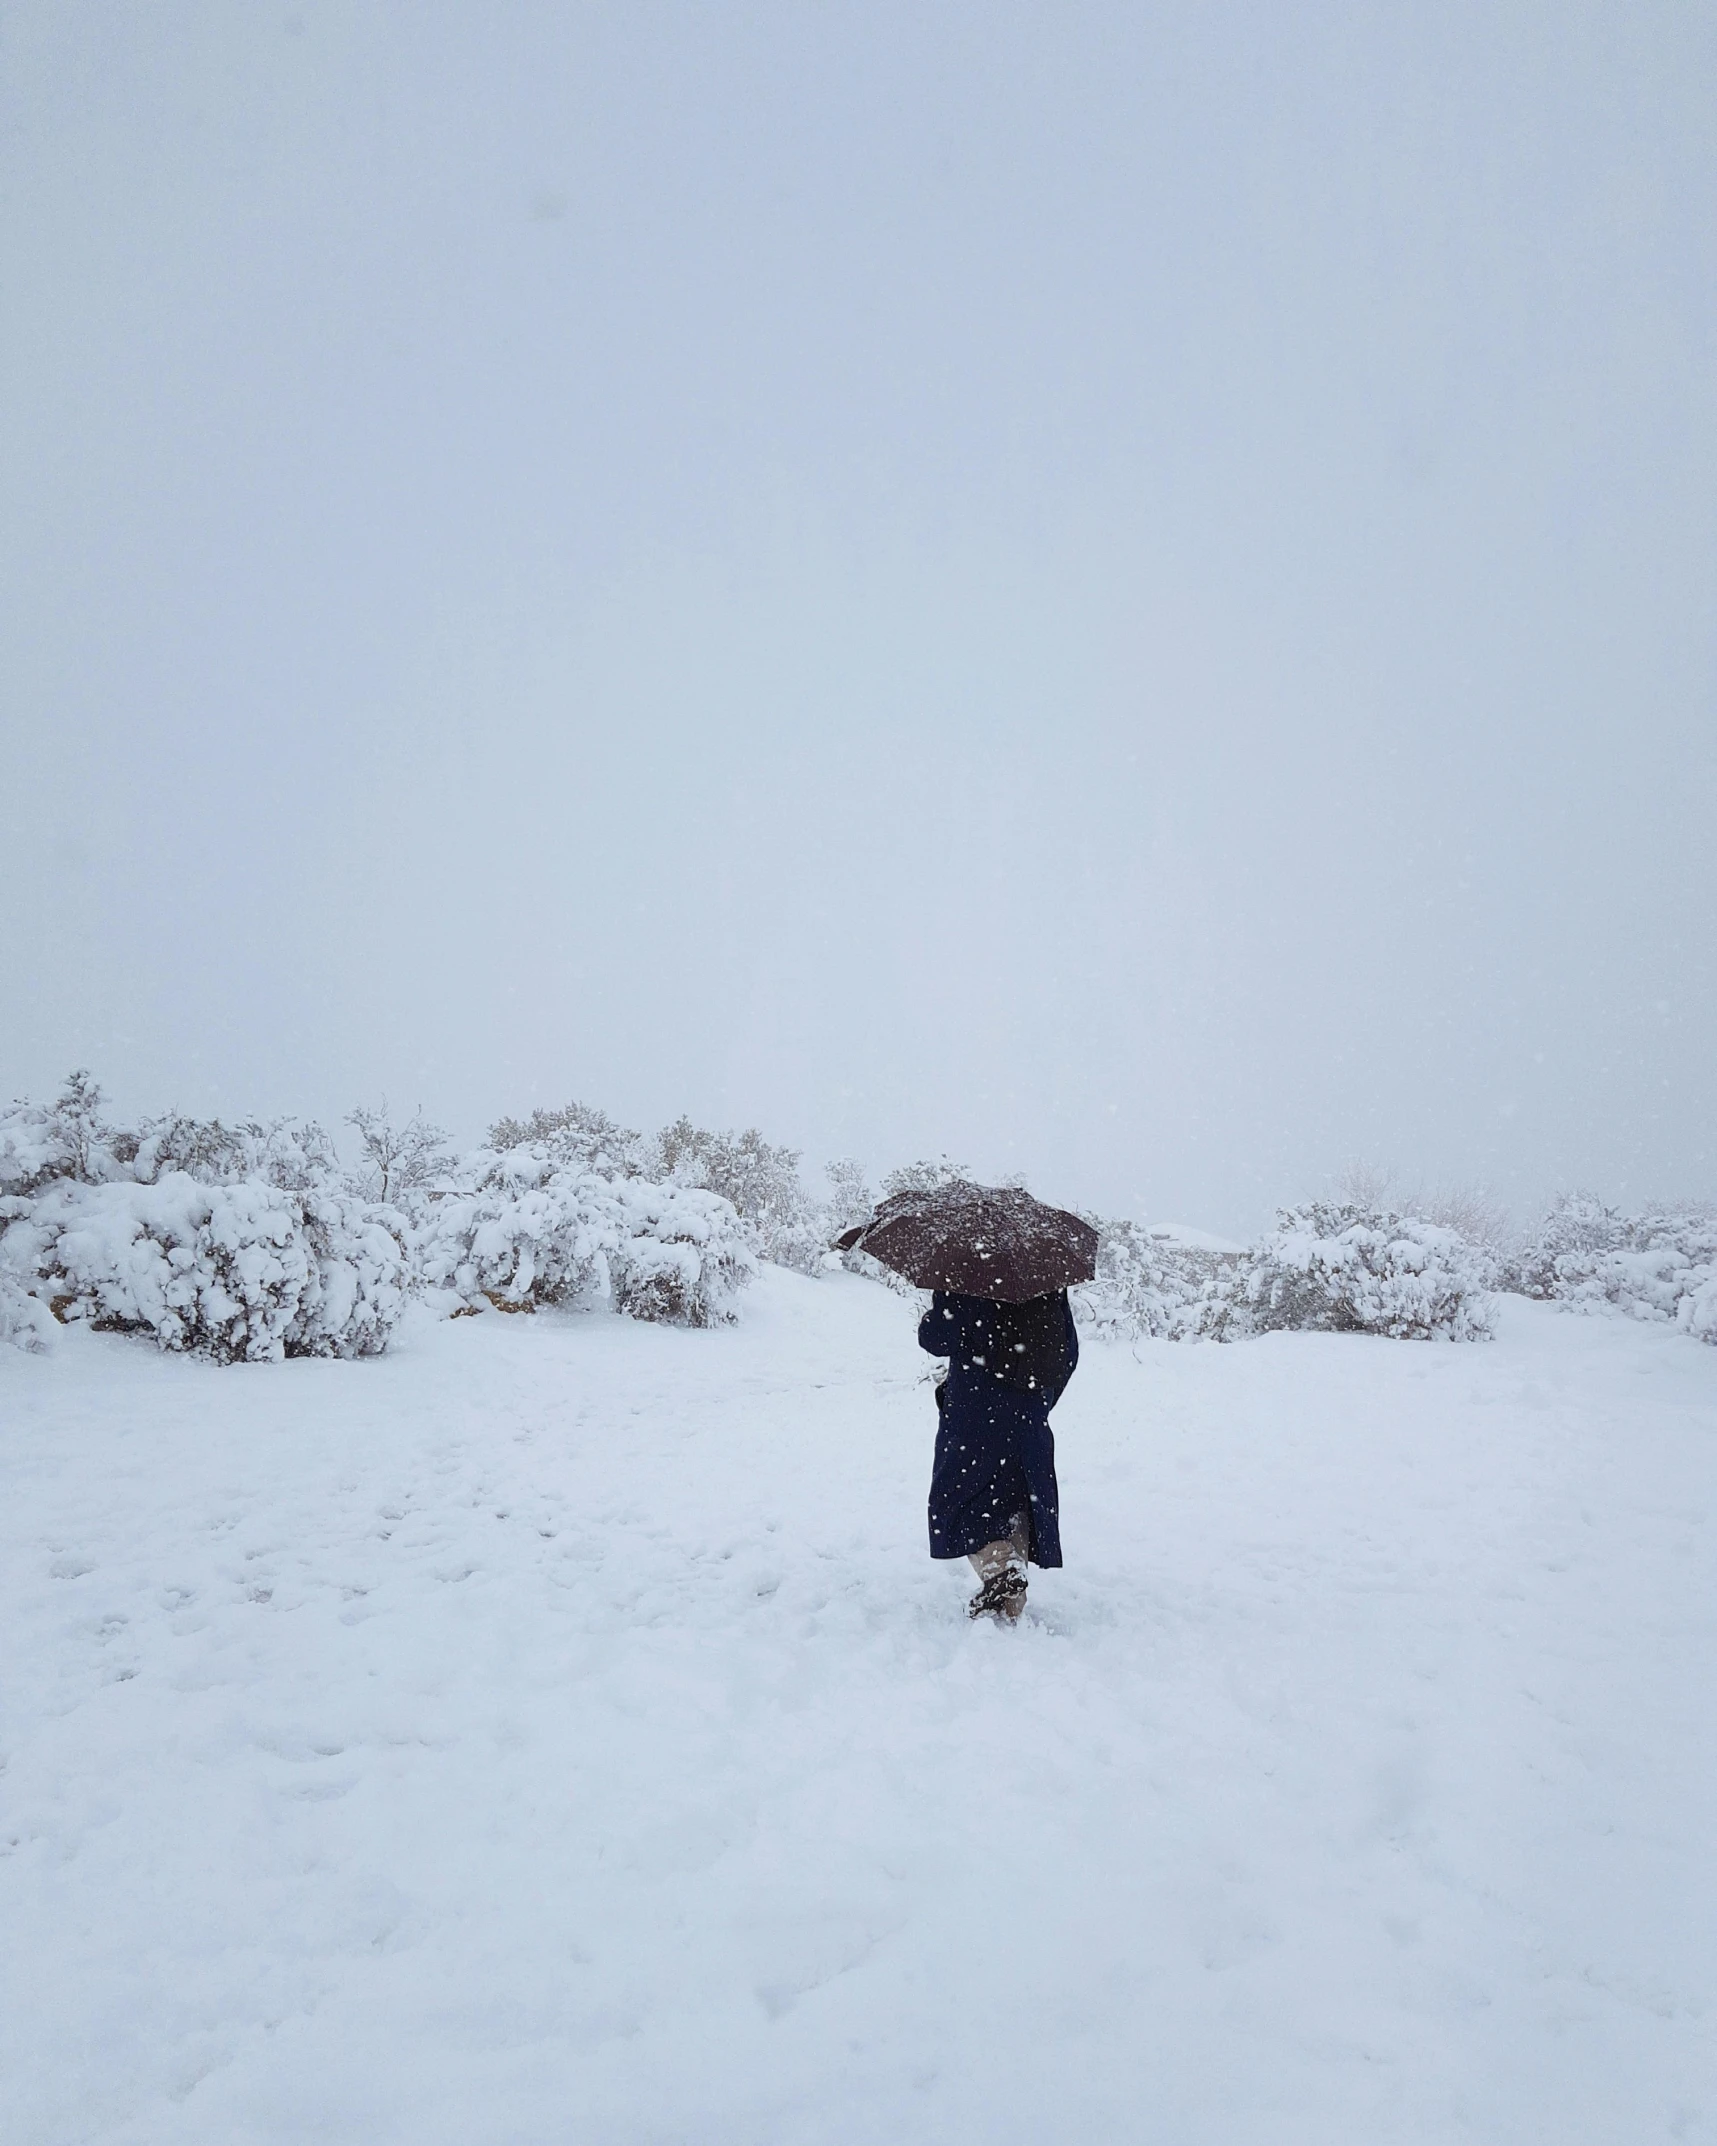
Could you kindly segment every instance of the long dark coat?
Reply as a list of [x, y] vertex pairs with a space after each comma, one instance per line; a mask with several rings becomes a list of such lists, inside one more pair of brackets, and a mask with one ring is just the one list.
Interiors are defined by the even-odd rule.
[[1030, 1561], [1046, 1568], [1062, 1565], [1053, 1436], [1047, 1419], [1078, 1361], [1077, 1335], [1065, 1292], [1028, 1306], [999, 1305], [981, 1298], [938, 1292], [919, 1328], [919, 1345], [933, 1355], [950, 1357], [950, 1372], [937, 1397], [941, 1414], [929, 1501], [930, 1548], [933, 1559], [965, 1557], [1008, 1535], [1016, 1515], [1028, 1515]]

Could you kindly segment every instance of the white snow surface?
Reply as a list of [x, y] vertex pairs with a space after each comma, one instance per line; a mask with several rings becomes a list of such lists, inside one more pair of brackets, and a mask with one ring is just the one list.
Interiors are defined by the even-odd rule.
[[668, 2146], [903, 2146], [971, 2137], [1228, 2146], [1709, 2140], [1717, 2136], [1711, 1991], [1717, 1899], [1712, 1466], [1717, 1454], [1717, 1352], [1666, 1330], [1505, 1299], [1495, 1343], [1459, 1346], [1289, 1332], [1223, 1347], [1092, 1345], [1056, 1416], [1068, 1568], [1036, 1576], [1020, 1630], [967, 1624], [968, 1568], [928, 1560], [923, 1509], [934, 1416], [908, 1304], [860, 1278], [764, 1272], [736, 1329], [684, 1332], [591, 1313], [407, 1322], [384, 1358], [207, 1367], [119, 1336], [68, 1330], [46, 1357], [0, 1352], [4, 1653], [0, 2134], [11, 2146]]

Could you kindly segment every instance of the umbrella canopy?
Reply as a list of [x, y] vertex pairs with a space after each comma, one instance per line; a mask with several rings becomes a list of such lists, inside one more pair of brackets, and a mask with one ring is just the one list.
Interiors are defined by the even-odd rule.
[[882, 1201], [870, 1221], [842, 1234], [837, 1249], [859, 1248], [918, 1287], [981, 1297], [1003, 1302], [1022, 1302], [1095, 1278], [1096, 1228], [1072, 1213], [1046, 1206], [1019, 1188], [989, 1188], [956, 1179], [938, 1187], [900, 1192]]

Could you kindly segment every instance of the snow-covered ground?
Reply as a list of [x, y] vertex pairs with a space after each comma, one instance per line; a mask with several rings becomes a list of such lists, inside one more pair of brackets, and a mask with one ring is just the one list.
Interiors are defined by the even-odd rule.
[[382, 1360], [208, 1369], [118, 1338], [68, 1331], [52, 1358], [0, 1361], [5, 1715], [0, 1793], [0, 2134], [10, 2146], [644, 2146], [904, 2146], [969, 2138], [1208, 2146], [1563, 2145], [1717, 2138], [1712, 1971], [1717, 1935], [1712, 1468], [1717, 1459], [1717, 1353], [1671, 1333], [1508, 1301], [1493, 1345], [1445, 1346], [1289, 1334], [1230, 1346], [1092, 1347], [1057, 1416], [1068, 1569], [1037, 1577], [1022, 1630], [968, 1626], [966, 1569], [929, 1563], [922, 1520], [932, 1421], [908, 1303], [860, 1280], [767, 1273], [733, 1332], [655, 1330], [607, 1316], [419, 1321]]

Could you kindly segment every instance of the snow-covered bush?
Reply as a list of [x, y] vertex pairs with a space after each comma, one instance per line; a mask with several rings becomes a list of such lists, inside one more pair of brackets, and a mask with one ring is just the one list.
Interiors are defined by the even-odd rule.
[[876, 1205], [862, 1163], [847, 1157], [825, 1165], [831, 1193], [822, 1211], [824, 1266], [837, 1264], [848, 1272], [892, 1286], [899, 1292], [916, 1294], [902, 1278], [894, 1275], [869, 1255], [855, 1248], [833, 1250], [837, 1237], [870, 1221]]
[[1684, 1328], [1694, 1339], [1717, 1345], [1717, 1266], [1708, 1271], [1704, 1279], [1684, 1296], [1679, 1307], [1679, 1319]]
[[340, 1164], [330, 1137], [315, 1121], [279, 1120], [202, 1121], [174, 1112], [153, 1120], [146, 1119], [132, 1141], [132, 1160], [126, 1175], [148, 1184], [176, 1171], [209, 1185], [230, 1185], [252, 1180], [291, 1193], [331, 1188], [340, 1182]]
[[[136, 1138], [107, 1126], [101, 1118], [102, 1092], [85, 1070], [72, 1073], [57, 1100], [41, 1106], [20, 1098], [0, 1111], [0, 1201], [27, 1201], [53, 1182], [100, 1183], [125, 1174], [136, 1147]], [[0, 1204], [0, 1222], [8, 1211]]]
[[79, 1073], [51, 1106], [17, 1105], [0, 1117], [0, 1262], [9, 1296], [27, 1295], [63, 1321], [84, 1319], [107, 1330], [147, 1333], [162, 1347], [225, 1362], [295, 1356], [364, 1356], [382, 1349], [405, 1303], [408, 1273], [387, 1212], [367, 1209], [340, 1189], [333, 1145], [315, 1124], [197, 1121], [175, 1113], [122, 1132], [101, 1121], [99, 1089]]
[[407, 1207], [415, 1204], [414, 1196], [436, 1181], [448, 1169], [448, 1133], [425, 1120], [420, 1108], [402, 1124], [394, 1123], [385, 1096], [378, 1107], [357, 1106], [344, 1121], [358, 1133], [361, 1160], [349, 1180], [360, 1197], [380, 1204]]
[[1519, 1264], [1520, 1285], [1526, 1293], [1580, 1311], [1610, 1312], [1651, 1322], [1677, 1322], [1698, 1339], [1714, 1339], [1712, 1289], [1717, 1276], [1717, 1209], [1695, 1205], [1624, 1215], [1588, 1192], [1561, 1195], [1537, 1227]]
[[398, 1246], [387, 1230], [338, 1193], [288, 1191], [254, 1178], [212, 1185], [172, 1169], [147, 1183], [57, 1184], [38, 1197], [27, 1216], [13, 1222], [0, 1249], [10, 1273], [46, 1300], [60, 1319], [86, 1319], [102, 1330], [148, 1333], [162, 1348], [226, 1362], [300, 1356], [356, 1357], [380, 1352], [405, 1303], [406, 1272]]
[[728, 1323], [735, 1315], [735, 1300], [755, 1271], [747, 1234], [731, 1204], [711, 1192], [629, 1178], [610, 1179], [561, 1160], [543, 1144], [521, 1143], [469, 1159], [469, 1187], [436, 1198], [420, 1239], [421, 1270], [431, 1283], [452, 1288], [470, 1303], [482, 1297], [505, 1308], [590, 1307], [607, 1301], [633, 1317], [694, 1326]]
[[886, 1198], [905, 1191], [935, 1190], [949, 1183], [970, 1182], [973, 1175], [967, 1165], [956, 1163], [945, 1156], [937, 1160], [923, 1159], [900, 1166], [886, 1173], [882, 1180], [882, 1196]]
[[1351, 1205], [1320, 1202], [1280, 1211], [1277, 1228], [1252, 1248], [1236, 1275], [1232, 1295], [1211, 1326], [1221, 1335], [1286, 1329], [1369, 1333], [1401, 1338], [1482, 1339], [1492, 1333], [1490, 1299], [1496, 1268], [1495, 1255], [1449, 1229], [1417, 1218]]
[[611, 1286], [607, 1258], [616, 1240], [608, 1181], [569, 1163], [564, 1165], [541, 1145], [512, 1144], [504, 1152], [480, 1151], [461, 1167], [469, 1186], [435, 1198], [417, 1244], [420, 1270], [426, 1282], [455, 1290], [469, 1302], [483, 1296], [510, 1309], [534, 1309], [540, 1305], [589, 1306], [607, 1297]]
[[595, 1106], [575, 1102], [554, 1110], [537, 1109], [526, 1119], [503, 1118], [489, 1132], [489, 1151], [503, 1153], [524, 1149], [544, 1152], [559, 1166], [587, 1172], [616, 1184], [638, 1180], [715, 1193], [738, 1212], [756, 1256], [810, 1274], [820, 1269], [828, 1237], [825, 1212], [807, 1195], [798, 1173], [799, 1151], [768, 1143], [755, 1128], [738, 1133], [716, 1132], [697, 1126], [685, 1115], [647, 1138], [622, 1126]]
[[53, 1323], [46, 1306], [28, 1292], [22, 1279], [0, 1266], [0, 1347], [12, 1346], [31, 1353], [42, 1353], [49, 1344]]
[[571, 1165], [610, 1179], [648, 1174], [650, 1144], [639, 1134], [619, 1125], [602, 1109], [575, 1101], [556, 1109], [535, 1109], [527, 1120], [503, 1118], [488, 1130], [487, 1151], [501, 1153], [523, 1146], [544, 1149], [561, 1165]]
[[1214, 1335], [1223, 1324], [1242, 1256], [1237, 1249], [1167, 1226], [1152, 1227], [1092, 1217], [1099, 1231], [1096, 1280], [1070, 1292], [1076, 1318], [1100, 1337], [1194, 1339]]
[[874, 1210], [874, 1203], [863, 1164], [852, 1158], [842, 1158], [825, 1165], [830, 1190], [823, 1212], [830, 1241], [848, 1228], [866, 1222]]
[[416, 1284], [405, 1250], [399, 1220], [386, 1210], [331, 1190], [318, 1190], [297, 1197], [304, 1235], [312, 1258], [312, 1273], [297, 1320], [286, 1338], [286, 1355], [350, 1358], [383, 1352]]
[[715, 1192], [693, 1187], [656, 1185], [634, 1179], [617, 1181], [610, 1188], [623, 1224], [619, 1244], [609, 1257], [616, 1308], [636, 1318], [697, 1327], [730, 1323], [737, 1317], [737, 1298], [755, 1277], [754, 1255], [733, 1204]]
[[1561, 1262], [1568, 1261], [1568, 1276], [1586, 1275], [1607, 1254], [1626, 1247], [1628, 1224], [1618, 1212], [1587, 1191], [1559, 1194], [1525, 1244], [1516, 1263], [1513, 1277], [1521, 1293], [1545, 1301], [1563, 1293]]
[[648, 1174], [661, 1182], [713, 1192], [730, 1203], [748, 1226], [759, 1257], [810, 1275], [819, 1271], [828, 1239], [825, 1214], [808, 1197], [798, 1173], [799, 1151], [768, 1143], [754, 1127], [736, 1134], [701, 1129], [684, 1115], [657, 1134], [648, 1159]]

